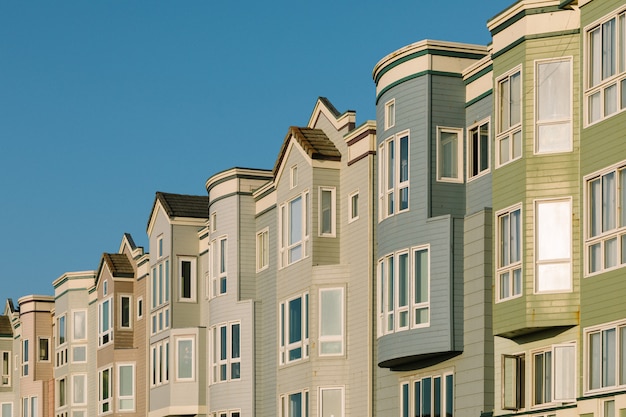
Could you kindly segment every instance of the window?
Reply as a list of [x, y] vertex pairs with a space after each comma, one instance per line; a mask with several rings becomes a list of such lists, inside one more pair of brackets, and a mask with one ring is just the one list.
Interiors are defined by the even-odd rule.
[[111, 320], [112, 320], [111, 314], [112, 312], [112, 297], [99, 304], [99, 317], [98, 336], [99, 334], [98, 345], [103, 346], [111, 342], [113, 337], [112, 326]]
[[585, 243], [587, 266], [586, 270], [587, 274], [594, 274], [626, 265], [626, 208], [626, 164], [622, 163], [608, 169], [585, 178], [586, 182], [586, 236]]
[[585, 355], [586, 373], [587, 377], [586, 386], [586, 391], [598, 391], [626, 385], [626, 322], [621, 322], [607, 326], [589, 329], [585, 330], [586, 351]]
[[119, 318], [120, 316], [120, 321], [119, 325], [121, 329], [130, 329], [132, 324], [132, 297], [127, 295], [120, 295], [120, 311]]
[[195, 377], [195, 373], [194, 338], [177, 338], [177, 371], [176, 376], [177, 380], [193, 380]]
[[395, 214], [409, 209], [409, 136], [408, 132], [404, 132], [391, 137], [379, 145], [378, 158], [379, 163], [378, 172], [379, 200], [379, 221]]
[[118, 411], [133, 411], [135, 408], [135, 382], [134, 378], [135, 368], [135, 364], [121, 364], [117, 366], [117, 370], [118, 404]]
[[87, 333], [86, 331], [87, 327], [86, 323], [87, 317], [87, 310], [79, 310], [77, 311], [73, 311], [73, 315], [72, 319], [73, 323], [73, 334], [72, 336], [74, 341], [81, 341], [87, 339]]
[[163, 235], [161, 235], [157, 237], [157, 256], [159, 259], [163, 257], [164, 253], [163, 239]]
[[309, 417], [309, 392], [306, 390], [287, 394], [280, 395], [279, 417]]
[[463, 153], [462, 142], [462, 130], [458, 129], [437, 127], [437, 153], [438, 157], [437, 172], [437, 180], [445, 182], [463, 182], [462, 171], [462, 157]]
[[304, 192], [296, 197], [287, 202], [280, 205], [279, 213], [280, 237], [280, 252], [281, 266], [285, 267], [308, 256], [308, 243], [310, 231], [309, 222], [309, 215], [310, 205], [308, 192]]
[[0, 403], [0, 417], [13, 417], [13, 404], [11, 403]]
[[342, 387], [332, 388], [324, 388], [320, 388], [320, 417], [344, 417], [344, 390]]
[[169, 259], [165, 259], [152, 267], [152, 298], [151, 321], [150, 325], [151, 331], [150, 335], [154, 335], [170, 327], [170, 308], [169, 304], [170, 298], [170, 263]]
[[[22, 397], [22, 417], [37, 417], [39, 412], [38, 401], [38, 397]], [[30, 409], [30, 414], [29, 412]]]
[[106, 279], [103, 283], [103, 296], [107, 296], [108, 294], [108, 282]]
[[64, 378], [57, 380], [57, 405], [56, 403], [57, 408], [65, 407], [67, 404], [67, 387], [66, 380], [67, 379]]
[[521, 248], [521, 207], [516, 207], [500, 212], [497, 216], [498, 247], [497, 288], [498, 299], [500, 301], [520, 296], [522, 292]]
[[143, 297], [138, 297], [137, 302], [137, 319], [139, 320], [143, 318]]
[[524, 364], [525, 362], [524, 355], [503, 355], [502, 360], [502, 408], [509, 410], [518, 410], [524, 407]]
[[257, 233], [256, 242], [256, 268], [257, 272], [263, 270], [267, 268], [269, 264], [269, 229], [267, 228]]
[[454, 414], [454, 379], [453, 374], [446, 374], [442, 375], [412, 378], [400, 384], [400, 408], [402, 417], [421, 416], [447, 416], [452, 417]]
[[22, 376], [28, 376], [29, 374], [29, 341], [30, 340], [26, 339], [22, 341]]
[[533, 403], [537, 405], [555, 402], [575, 401], [575, 345], [571, 344], [569, 345], [557, 345], [547, 350], [533, 353]]
[[179, 257], [179, 299], [182, 301], [189, 301], [196, 302], [197, 281], [196, 276], [197, 269], [196, 268], [196, 257]]
[[357, 191], [350, 194], [349, 199], [349, 223], [358, 219], [359, 217], [359, 192]]
[[112, 394], [112, 368], [108, 368], [99, 371], [98, 379], [99, 383], [99, 403], [98, 414], [104, 414], [109, 413], [113, 411], [111, 406]]
[[535, 242], [536, 254], [535, 292], [549, 292], [568, 291], [572, 289], [571, 245], [572, 247], [571, 232], [572, 226], [571, 199], [564, 200], [537, 201], [535, 206], [536, 226]]
[[64, 315], [63, 315], [57, 318], [57, 346], [59, 346], [64, 345], [67, 341], [66, 317], [65, 315]]
[[308, 358], [309, 353], [308, 301], [309, 297], [308, 292], [296, 297], [280, 303], [279, 309], [280, 325], [279, 337], [280, 341], [279, 346], [280, 364], [284, 364], [303, 359]]
[[385, 129], [389, 129], [395, 125], [395, 99], [392, 99], [385, 104]]
[[11, 355], [8, 351], [1, 352], [1, 358], [2, 362], [0, 372], [1, 370], [0, 377], [0, 387], [6, 387], [11, 385], [10, 359]]
[[50, 343], [50, 339], [48, 338], [39, 338], [38, 355], [38, 360], [41, 362], [46, 362], [50, 361], [49, 352]]
[[489, 172], [490, 162], [490, 142], [489, 121], [484, 121], [468, 129], [467, 148], [467, 157], [468, 181], [485, 173]]
[[227, 241], [228, 243], [226, 236], [213, 241], [211, 244], [211, 251], [214, 255], [210, 260], [210, 268], [212, 287], [212, 296], [214, 297], [225, 294], [227, 291], [227, 264], [228, 260], [227, 253], [228, 248]]
[[497, 149], [497, 159], [498, 167], [521, 157], [522, 151], [521, 116], [522, 111], [521, 102], [521, 68], [517, 68], [500, 78], [497, 82], [497, 112], [498, 118], [496, 139]]
[[428, 327], [430, 322], [429, 285], [430, 280], [429, 263], [429, 247], [425, 246], [397, 252], [380, 259], [378, 266], [378, 279], [379, 297], [378, 301], [379, 321], [379, 336], [397, 331], [401, 331], [413, 328]]
[[72, 405], [87, 405], [87, 374], [73, 374], [72, 377]]
[[150, 358], [151, 364], [151, 387], [159, 386], [169, 382], [169, 340], [164, 340], [155, 344], [151, 345], [151, 354]]
[[572, 57], [564, 59], [537, 62], [535, 72], [535, 85], [536, 102], [535, 115], [536, 119], [535, 142], [535, 149], [537, 153], [547, 153], [572, 151], [573, 147], [572, 140]]
[[213, 370], [212, 375], [212, 380], [214, 383], [232, 380], [237, 380], [241, 378], [241, 327], [240, 323], [232, 323], [228, 324], [223, 324], [212, 328], [210, 333], [212, 337], [212, 358], [211, 358]]
[[319, 187], [319, 236], [324, 237], [335, 237], [336, 229], [336, 217], [335, 213], [336, 209], [336, 194], [335, 196], [336, 189], [333, 187]]
[[626, 108], [626, 10], [622, 9], [609, 15], [587, 28], [585, 32], [585, 53], [587, 76], [585, 77], [586, 85], [585, 93], [586, 117], [587, 124], [592, 124], [610, 116]]
[[85, 344], [80, 346], [73, 346], [72, 349], [72, 362], [77, 363], [83, 363], [87, 361], [86, 354], [86, 348]]
[[344, 288], [325, 288], [319, 290], [320, 321], [319, 322], [319, 352], [320, 356], [344, 355], [344, 320]]
[[291, 189], [295, 188], [298, 184], [298, 169], [297, 165], [295, 165], [290, 168], [290, 189]]
[[605, 417], [615, 417], [615, 400], [604, 400], [606, 401], [602, 401], [602, 410], [603, 408], [602, 416]]
[[211, 228], [211, 232], [216, 232], [217, 230], [217, 216], [216, 212], [213, 212], [211, 215], [210, 222]]

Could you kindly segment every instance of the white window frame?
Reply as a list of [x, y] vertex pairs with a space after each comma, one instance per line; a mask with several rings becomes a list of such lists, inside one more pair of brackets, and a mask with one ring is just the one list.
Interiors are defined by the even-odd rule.
[[57, 317], [56, 322], [56, 346], [59, 347], [65, 346], [68, 342], [68, 323], [67, 314], [63, 313]]
[[[241, 379], [241, 321], [231, 321], [233, 322], [221, 323], [210, 328], [210, 358], [211, 368], [210, 382], [214, 384], [231, 381], [237, 381]], [[233, 354], [234, 342], [234, 337], [233, 328], [237, 325], [239, 330], [238, 353], [238, 357]], [[234, 366], [238, 366], [238, 375], [233, 377], [233, 370]], [[222, 352], [222, 345], [224, 346], [226, 352]], [[224, 328], [224, 334], [221, 333]]]
[[[327, 186], [320, 186], [318, 194], [318, 237], [336, 237], [336, 188]], [[323, 232], [324, 224], [323, 202], [322, 195], [328, 192], [330, 193], [330, 208], [329, 206], [330, 214], [330, 232]]]
[[384, 120], [385, 130], [395, 126], [395, 114], [396, 116], [395, 107], [395, 99], [391, 99], [385, 103], [385, 107]]
[[56, 391], [55, 394], [55, 410], [59, 411], [61, 409], [67, 408], [69, 405], [68, 397], [69, 387], [68, 379], [65, 377], [56, 379], [55, 384]]
[[139, 320], [143, 319], [145, 306], [143, 298], [143, 296], [138, 296], [137, 299], [136, 303], [138, 304], [136, 305], [137, 311], [137, 320]]
[[29, 339], [23, 339], [21, 344], [22, 348], [22, 376], [24, 377], [29, 375], [30, 352], [30, 346]]
[[298, 167], [297, 165], [293, 165], [290, 169], [290, 189], [297, 187], [298, 183]]
[[[134, 412], [136, 408], [136, 366], [134, 362], [130, 362], [126, 363], [118, 363], [116, 367], [116, 392], [117, 390], [116, 406], [117, 412], [121, 412], [123, 413], [130, 412]], [[131, 389], [132, 393], [129, 395], [122, 395], [121, 373], [121, 368], [126, 368], [131, 367]], [[122, 402], [132, 400], [132, 408], [122, 408]]]
[[[196, 361], [195, 354], [196, 356], [195, 337], [193, 336], [179, 336], [175, 338], [175, 347], [176, 351], [175, 355], [176, 359], [175, 365], [176, 363], [175, 380], [181, 382], [186, 381], [190, 382], [195, 381], [196, 371]], [[180, 363], [181, 358], [180, 345], [181, 342], [191, 342], [191, 358], [190, 356], [191, 376], [189, 377], [181, 377], [180, 374], [181, 370]]]
[[[310, 234], [310, 209], [311, 201], [309, 190], [305, 190], [279, 205], [279, 241], [280, 267], [283, 268], [307, 258], [309, 249], [308, 249]], [[300, 228], [300, 240], [290, 243], [289, 244], [291, 227], [290, 221], [292, 214], [292, 203], [299, 198], [301, 199]], [[291, 258], [291, 253], [299, 248], [301, 251], [300, 256], [296, 258]]]
[[[279, 364], [284, 365], [304, 360], [309, 357], [309, 293], [305, 292], [289, 298], [279, 304], [278, 318], [279, 322], [278, 340], [279, 348]], [[289, 303], [300, 298], [301, 300], [301, 309], [300, 313], [301, 319], [301, 336], [299, 341], [289, 343], [289, 335]], [[302, 350], [300, 357], [290, 360], [289, 356], [290, 352], [298, 349]]]
[[[584, 356], [583, 359], [583, 382], [584, 394], [597, 394], [612, 391], [626, 387], [626, 379], [620, 382], [620, 377], [621, 369], [626, 368], [626, 364], [620, 360], [621, 352], [624, 348], [622, 342], [626, 343], [626, 320], [620, 320], [583, 329]], [[599, 371], [599, 387], [592, 387], [591, 382], [592, 375], [591, 368], [591, 356], [592, 356], [590, 339], [592, 334], [600, 334]], [[604, 345], [605, 340], [603, 334], [603, 332], [614, 331], [614, 345], [612, 362], [605, 359], [604, 354], [605, 350]], [[613, 375], [614, 383], [604, 385], [604, 376], [603, 371], [605, 367], [613, 370]]]
[[157, 237], [157, 259], [159, 259], [163, 258], [164, 254], [163, 240], [164, 238], [163, 234], [162, 234]]
[[169, 339], [165, 339], [150, 345], [150, 372], [149, 379], [151, 388], [157, 387], [169, 383], [170, 368]]
[[[345, 287], [327, 287], [319, 289], [319, 294], [318, 303], [320, 312], [318, 326], [319, 332], [319, 336], [318, 340], [319, 344], [319, 356], [323, 357], [328, 356], [343, 356], [345, 353]], [[340, 323], [340, 333], [324, 335], [323, 315], [325, 311], [322, 307], [322, 299], [324, 293], [330, 293], [333, 292], [339, 292], [340, 297], [339, 316], [334, 319]], [[340, 349], [338, 352], [324, 353], [324, 347], [327, 345], [333, 345], [338, 343], [340, 344]]]
[[[463, 129], [460, 128], [437, 126], [437, 181], [441, 182], [456, 183], [464, 183], [463, 172]], [[443, 133], [456, 135], [456, 175], [445, 176], [444, 163], [445, 165], [444, 156], [444, 145], [442, 141], [442, 135]]]
[[[345, 386], [329, 386], [327, 387], [319, 387], [319, 417], [345, 417]], [[323, 413], [324, 409], [324, 391], [339, 391], [341, 396], [341, 414], [326, 415]]]
[[[87, 346], [86, 344], [83, 344], [79, 345], [73, 345], [72, 348], [72, 363], [86, 363], [87, 361]], [[85, 353], [84, 357], [85, 359], [81, 361], [77, 360], [75, 354], [77, 349], [78, 349], [80, 348], [84, 349]]]
[[[78, 341], [80, 342], [88, 339], [88, 311], [84, 309], [78, 310], [72, 310], [72, 342]], [[83, 315], [83, 329], [84, 337], [82, 338], [77, 337], [76, 333], [76, 325], [79, 320], [75, 319], [77, 315]]]
[[[380, 143], [378, 153], [378, 194], [379, 222], [389, 217], [408, 211], [410, 207], [411, 146], [410, 141], [410, 131], [406, 130], [390, 137]], [[406, 139], [406, 167], [402, 167], [402, 144]], [[402, 194], [406, 192], [406, 207], [401, 207]], [[402, 175], [406, 175], [406, 179], [400, 180]], [[390, 163], [393, 163], [393, 167], [389, 167]]]
[[[523, 264], [524, 252], [523, 247], [524, 221], [522, 205], [519, 203], [515, 205], [499, 211], [495, 215], [496, 239], [495, 245], [496, 255], [496, 303], [501, 302], [520, 297], [524, 294], [524, 273]], [[502, 247], [502, 233], [500, 223], [500, 219], [505, 216], [510, 216], [515, 211], [519, 211], [519, 260], [515, 261], [510, 261], [511, 248], [509, 242], [509, 260], [505, 261], [501, 259]], [[508, 296], [502, 296], [501, 289], [501, 276], [505, 274], [509, 274], [508, 282], [510, 293]], [[518, 269], [520, 272], [520, 284], [519, 293], [515, 293], [515, 279], [514, 274]], [[509, 229], [508, 234], [510, 238], [511, 224], [509, 219]]]
[[[573, 151], [573, 56], [564, 57], [536, 60], [534, 62], [534, 77], [535, 91], [534, 114], [535, 126], [534, 133], [535, 137], [534, 146], [534, 150], [535, 154], [548, 154], [568, 152]], [[569, 90], [567, 99], [569, 115], [565, 117], [543, 120], [540, 119], [539, 111], [540, 105], [539, 72], [539, 67], [544, 64], [565, 63], [569, 63], [569, 80], [568, 84]], [[569, 136], [567, 139], [567, 146], [552, 150], [540, 150], [540, 128], [545, 126], [558, 125], [562, 125], [569, 124]]]
[[[430, 392], [428, 396], [432, 410], [426, 412], [425, 415], [435, 415], [435, 380], [439, 380], [440, 390], [439, 406], [441, 411], [440, 416], [449, 416], [454, 415], [455, 389], [454, 382], [455, 377], [453, 372], [445, 372], [440, 374], [429, 374], [413, 376], [408, 378], [403, 378], [400, 382], [398, 400], [399, 401], [398, 408], [400, 415], [406, 415], [411, 416], [418, 415], [422, 415], [423, 404], [416, 404], [416, 389], [420, 390], [419, 398], [422, 402], [425, 397], [424, 389], [425, 381], [429, 381]], [[452, 392], [452, 404], [448, 405], [447, 401], [448, 387]], [[453, 408], [449, 411], [447, 408]], [[403, 398], [406, 394], [407, 398]]]
[[[618, 114], [626, 110], [626, 106], [621, 106], [621, 96], [625, 94], [626, 84], [626, 47], [623, 43], [626, 39], [620, 39], [620, 25], [626, 26], [626, 10], [625, 6], [620, 7], [600, 18], [583, 29], [583, 65], [585, 77], [583, 83], [584, 87], [583, 106], [585, 127], [593, 125]], [[605, 77], [603, 73], [603, 58], [604, 54], [603, 45], [604, 38], [602, 33], [605, 26], [603, 26], [614, 19], [615, 33], [615, 44], [611, 45], [615, 51], [614, 56], [615, 74], [609, 74]], [[594, 61], [591, 56], [592, 48], [591, 33], [600, 29], [600, 63], [600, 78], [595, 84], [592, 80], [593, 74], [592, 66]], [[615, 88], [615, 111], [606, 114], [607, 92], [611, 87]], [[596, 94], [599, 99], [599, 114], [597, 120], [591, 120], [591, 110], [590, 101]]]
[[[585, 242], [584, 250], [585, 268], [585, 276], [591, 276], [626, 266], [626, 258], [621, 258], [622, 248], [626, 243], [626, 221], [621, 222], [625, 224], [620, 224], [621, 217], [626, 217], [624, 212], [626, 208], [621, 200], [620, 190], [626, 201], [626, 160], [584, 177], [583, 193], [585, 204], [584, 228]], [[609, 200], [613, 200], [610, 209], [612, 213], [611, 221], [613, 225], [608, 224], [605, 231], [604, 218], [604, 211], [606, 206], [605, 197]], [[596, 202], [595, 207], [592, 200], [591, 183], [600, 180], [600, 201]], [[606, 253], [612, 241], [615, 246], [615, 265], [606, 265]], [[594, 247], [599, 247], [599, 269], [592, 271], [592, 259], [591, 252]], [[594, 211], [598, 211], [600, 224], [598, 225], [600, 229], [596, 234], [592, 236], [592, 215]], [[614, 183], [610, 190], [613, 194], [609, 193], [605, 195], [605, 187], [602, 180], [612, 173], [614, 177]]]
[[[430, 257], [430, 245], [426, 244], [400, 250], [386, 255], [380, 258], [377, 265], [378, 307], [378, 337], [406, 330], [429, 327], [431, 314], [430, 301], [431, 274]], [[427, 301], [416, 302], [415, 297], [415, 289], [417, 274], [415, 257], [418, 252], [426, 252], [426, 281]], [[406, 297], [406, 305], [400, 305], [400, 282], [402, 278], [400, 272], [400, 257], [406, 257], [407, 267], [405, 279]], [[420, 310], [427, 310], [428, 320], [422, 323], [415, 323]], [[406, 318], [406, 324], [402, 324], [402, 315]], [[393, 288], [393, 292], [388, 291], [391, 285]]]
[[[44, 337], [38, 337], [37, 340], [38, 340], [37, 347], [37, 362], [44, 362], [46, 363], [51, 362], [51, 343], [49, 335]], [[47, 359], [42, 359], [41, 354], [41, 342], [45, 340], [46, 341], [47, 349]]]
[[[515, 354], [503, 354], [501, 357], [501, 408], [504, 410], [519, 410], [526, 407], [525, 380], [526, 382], [525, 367], [525, 353], [517, 353]], [[506, 399], [507, 385], [507, 381], [510, 379], [515, 385], [515, 391], [513, 400], [514, 404], [508, 404]], [[514, 375], [507, 376], [506, 361], [511, 361], [515, 366]]]
[[[530, 352], [532, 377], [531, 380], [531, 402], [534, 406], [545, 407], [546, 405], [559, 403], [574, 402], [576, 398], [576, 343], [573, 342], [557, 344], [545, 348], [534, 350]], [[539, 379], [536, 373], [537, 368], [536, 363], [536, 357], [541, 355], [543, 363], [543, 370], [546, 370], [545, 358], [547, 353], [550, 353], [551, 361], [549, 370], [551, 375], [548, 379], [550, 386], [550, 398], [537, 401], [537, 383]], [[557, 368], [562, 359], [560, 352], [570, 349], [574, 351], [571, 355], [571, 361], [565, 368], [566, 374], [559, 372]], [[561, 387], [564, 384], [571, 383], [572, 384], [569, 388], [569, 394], [563, 395]], [[544, 389], [545, 388], [546, 376], [544, 372], [542, 379]]]
[[[0, 402], [0, 416], [3, 417], [10, 417], [14, 416], [13, 411], [13, 403], [11, 402]], [[5, 408], [8, 404], [9, 412], [8, 416], [5, 416], [4, 412]]]
[[[534, 221], [535, 229], [535, 248], [534, 252], [535, 260], [535, 281], [534, 294], [547, 293], [557, 293], [570, 292], [573, 290], [572, 275], [572, 238], [573, 234], [572, 221], [572, 197], [564, 198], [540, 200], [535, 200], [534, 204], [535, 210], [535, 217]], [[545, 205], [560, 204], [567, 203], [568, 212], [562, 216], [562, 220], [569, 221], [567, 230], [557, 229], [559, 219], [552, 219], [548, 218], [548, 222], [542, 222], [540, 216], [540, 206]], [[567, 239], [567, 256], [553, 257], [549, 257], [542, 259], [541, 237], [546, 237], [554, 239]], [[568, 285], [560, 288], [540, 288], [545, 285], [541, 283], [542, 278], [547, 278], [550, 276], [556, 276], [557, 274], [549, 270], [541, 270], [553, 266], [567, 266], [568, 270]], [[555, 242], [553, 239], [546, 247], [557, 247], [558, 240]], [[543, 232], [540, 229], [541, 224], [548, 229]]]
[[348, 223], [351, 223], [359, 219], [359, 190], [357, 190], [348, 195]]
[[[524, 87], [522, 65], [519, 65], [497, 78], [495, 83], [496, 87], [495, 104], [496, 112], [496, 168], [506, 165], [520, 159], [523, 155], [523, 119], [524, 97], [523, 93]], [[519, 92], [520, 98], [519, 122], [511, 124], [509, 119], [506, 124], [509, 125], [503, 127], [502, 122], [500, 98], [503, 83], [508, 82], [509, 87], [511, 78], [517, 74], [519, 74], [520, 90]], [[508, 140], [509, 145], [508, 160], [504, 161], [501, 160], [501, 146], [503, 140]], [[515, 156], [514, 136], [519, 133], [520, 144], [520, 154]], [[507, 113], [510, 118], [511, 112], [510, 106]]]
[[[487, 174], [491, 171], [491, 118], [486, 118], [468, 127], [466, 132], [467, 152], [466, 171], [467, 181], [470, 182]], [[482, 128], [486, 126], [487, 133], [487, 142], [486, 149], [484, 149], [481, 137]], [[482, 170], [480, 165], [481, 161], [482, 152], [486, 152], [487, 162], [487, 167]], [[477, 154], [478, 156], [478, 160], [474, 161], [473, 149], [478, 146]], [[476, 173], [474, 175], [473, 170], [474, 164], [478, 164]], [[477, 144], [474, 144], [474, 131], [477, 135]]]
[[[0, 351], [0, 360], [2, 361], [0, 371], [0, 387], [11, 387], [11, 351]], [[6, 365], [6, 370], [5, 368]]]
[[[72, 374], [72, 380], [71, 387], [72, 385], [71, 394], [71, 402], [72, 406], [86, 406], [88, 401], [88, 397], [87, 384], [88, 378], [87, 374]], [[80, 385], [78, 379], [82, 377], [83, 392], [82, 390], [84, 402], [80, 402], [76, 401], [76, 388]]]
[[[111, 296], [106, 299], [102, 300], [98, 305], [98, 344], [99, 348], [107, 345], [113, 341], [113, 333], [114, 325], [113, 321], [114, 317], [113, 312], [113, 296]], [[103, 316], [105, 308], [105, 303], [108, 303], [106, 308], [108, 311], [108, 328], [106, 329], [103, 328]]]
[[[98, 415], [102, 415], [109, 414], [113, 413], [113, 380], [113, 367], [106, 367], [98, 370]], [[104, 398], [103, 385], [103, 377], [105, 372], [108, 372], [108, 397]], [[109, 410], [103, 411], [106, 406]]]
[[302, 390], [294, 391], [282, 394], [279, 396], [278, 413], [278, 417], [292, 417], [289, 413], [289, 400], [290, 396], [301, 394], [301, 409], [298, 415], [302, 416], [306, 416], [310, 415], [308, 410], [310, 401], [309, 396], [309, 390], [307, 389]]
[[[197, 300], [197, 261], [196, 257], [192, 256], [178, 256], [178, 293], [179, 297], [178, 298], [180, 302], [190, 302], [195, 303]], [[190, 287], [189, 289], [190, 293], [190, 297], [183, 297], [183, 262], [190, 262], [190, 274], [189, 281]]]
[[170, 300], [171, 296], [170, 275], [170, 258], [161, 259], [157, 264], [152, 265], [151, 272], [151, 293], [150, 326], [150, 335], [154, 335], [170, 328]]
[[267, 227], [257, 233], [256, 238], [256, 272], [263, 271], [269, 267], [269, 228]]
[[[117, 324], [118, 329], [123, 330], [132, 330], [133, 326], [133, 298], [131, 294], [121, 294], [118, 296], [119, 306], [119, 313], [118, 317]], [[128, 307], [128, 325], [126, 326], [123, 325], [123, 313], [122, 308], [123, 310], [124, 299], [127, 299]]]
[[210, 224], [211, 232], [213, 233], [217, 231], [217, 214], [216, 212], [212, 212], [210, 216]]

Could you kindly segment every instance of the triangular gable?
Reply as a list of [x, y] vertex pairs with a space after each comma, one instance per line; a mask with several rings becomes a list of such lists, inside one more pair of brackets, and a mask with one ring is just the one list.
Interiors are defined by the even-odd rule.
[[327, 98], [323, 97], [319, 97], [314, 108], [308, 123], [307, 126], [311, 128], [315, 127], [320, 116], [322, 114], [329, 120], [337, 131], [340, 131], [347, 128], [347, 132], [351, 130], [356, 126], [356, 112], [353, 110], [348, 110], [342, 114], [337, 110]]

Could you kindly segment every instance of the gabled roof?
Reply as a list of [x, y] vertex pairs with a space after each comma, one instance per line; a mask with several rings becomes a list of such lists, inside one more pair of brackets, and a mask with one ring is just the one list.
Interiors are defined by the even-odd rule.
[[96, 287], [98, 286], [103, 268], [106, 263], [113, 277], [124, 278], [134, 278], [134, 270], [130, 261], [125, 254], [117, 254], [103, 253], [97, 272], [96, 279]]
[[0, 315], [0, 337], [12, 337], [13, 333], [12, 334], [12, 329], [9, 317], [8, 316]]
[[274, 167], [274, 174], [276, 175], [289, 146], [290, 141], [292, 137], [294, 138], [304, 151], [311, 159], [318, 160], [341, 161], [341, 154], [334, 144], [326, 135], [323, 130], [314, 128], [304, 127], [297, 127], [291, 126], [285, 138]]
[[208, 196], [200, 196], [176, 194], [160, 192], [156, 192], [156, 199], [159, 200], [169, 216], [173, 217], [208, 218]]

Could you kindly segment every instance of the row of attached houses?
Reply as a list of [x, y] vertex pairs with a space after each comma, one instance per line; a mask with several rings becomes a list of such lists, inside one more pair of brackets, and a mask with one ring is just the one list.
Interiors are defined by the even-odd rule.
[[626, 93], [626, 2], [622, 0], [520, 0], [486, 22], [493, 39], [488, 46], [426, 40], [400, 48], [379, 61], [374, 68], [376, 120], [357, 125], [355, 111], [339, 112], [326, 98], [318, 98], [306, 126], [288, 128], [273, 169], [234, 168], [209, 176], [203, 196], [157, 192], [147, 223], [148, 253], [125, 233], [117, 253], [103, 253], [96, 270], [66, 273], [53, 282], [54, 296], [29, 295], [6, 303], [0, 319], [0, 417], [169, 416], [389, 417], [514, 416], [559, 417], [614, 417], [626, 415], [626, 208]]

